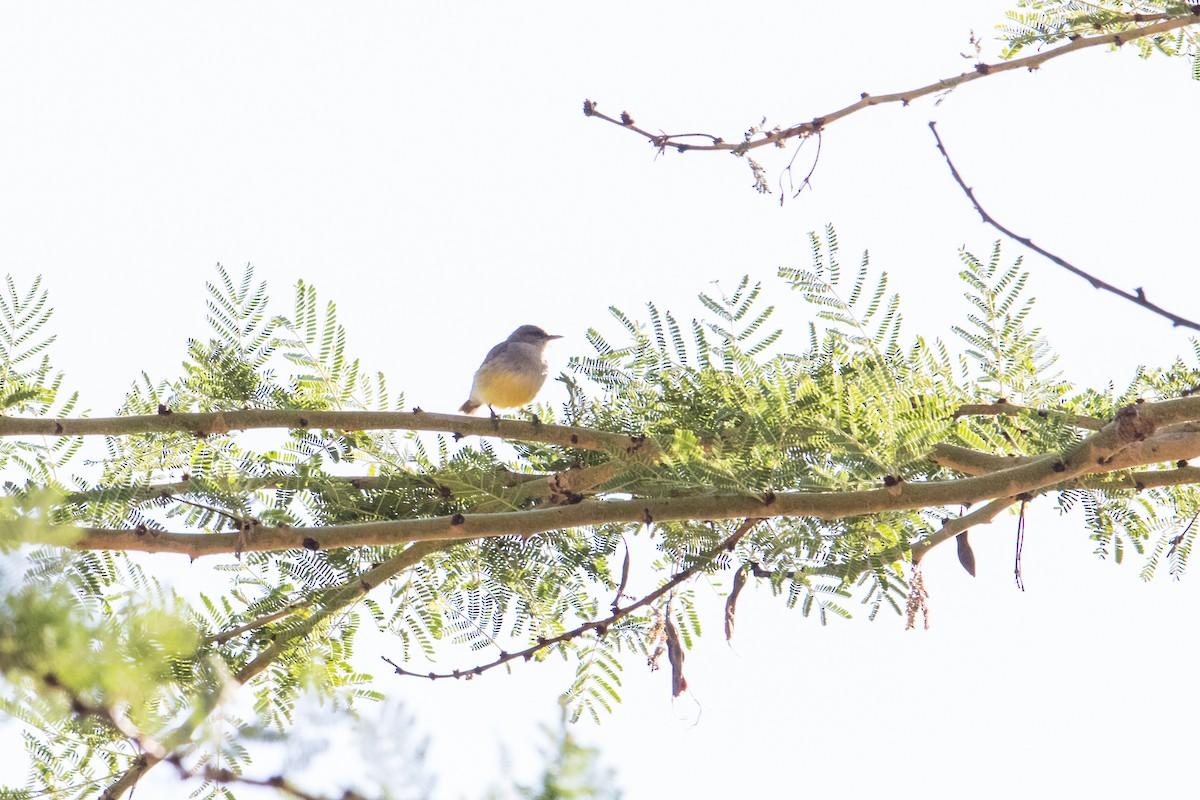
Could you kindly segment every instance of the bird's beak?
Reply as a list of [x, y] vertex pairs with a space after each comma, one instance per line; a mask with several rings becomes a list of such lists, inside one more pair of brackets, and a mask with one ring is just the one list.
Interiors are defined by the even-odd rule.
[[564, 338], [562, 335], [553, 335], [547, 334], [545, 338], [548, 340], [552, 340]]

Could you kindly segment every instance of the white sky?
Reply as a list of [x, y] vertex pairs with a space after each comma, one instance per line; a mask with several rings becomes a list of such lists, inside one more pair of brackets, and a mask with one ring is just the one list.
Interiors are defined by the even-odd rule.
[[[860, 95], [908, 89], [962, 71], [971, 28], [989, 40], [1002, 5], [972, 0], [918, 15], [901, 3], [760, 3], [737, 12], [730, 5], [554, 4], [0, 3], [0, 267], [24, 285], [44, 274], [56, 308], [57, 358], [93, 415], [111, 414], [142, 369], [156, 379], [176, 374], [187, 336], [204, 336], [203, 285], [220, 261], [236, 273], [250, 261], [284, 312], [300, 277], [337, 302], [354, 352], [427, 411], [457, 408], [484, 351], [522, 322], [567, 335], [552, 347], [555, 371], [586, 350], [585, 328], [607, 326], [609, 304], [636, 314], [648, 299], [684, 318], [700, 313], [694, 295], [747, 273], [768, 283], [784, 327], [802, 334], [810, 312], [772, 278], [778, 265], [808, 266], [807, 232], [834, 222], [849, 266], [866, 247], [903, 296], [908, 335], [944, 336], [966, 309], [956, 277], [960, 244], [985, 257], [997, 235], [978, 221], [940, 159], [925, 123], [934, 118], [960, 169], [998, 219], [1101, 276], [1196, 318], [1195, 219], [1197, 92], [1185, 62], [1092, 51], [1049, 63], [1041, 72], [1000, 75], [958, 89], [942, 103], [870, 109], [829, 127], [812, 191], [780, 206], [753, 193], [746, 165], [724, 154], [659, 157], [638, 137], [581, 115], [585, 97], [650, 129], [712, 132], [732, 139], [763, 116], [785, 126], [841, 107]], [[1200, 708], [1186, 674], [1195, 653], [1196, 582], [1139, 584], [1137, 562], [1117, 568], [1093, 558], [1079, 519], [1038, 512], [1030, 521], [1024, 555], [1025, 594], [1012, 585], [1013, 518], [972, 534], [980, 577], [969, 579], [946, 547], [925, 559], [934, 630], [905, 634], [897, 617], [819, 627], [757, 589], [743, 595], [733, 649], [721, 639], [720, 595], [713, 590], [705, 637], [686, 662], [693, 695], [672, 704], [667, 676], [627, 663], [623, 704], [600, 728], [584, 727], [631, 798], [897, 792], [902, 796], [1155, 796], [1195, 783], [1177, 761], [1189, 742], [1181, 728]], [[381, 689], [406, 703], [433, 740], [429, 763], [443, 797], [476, 797], [496, 782], [501, 745], [521, 767], [570, 676], [555, 666], [522, 666], [466, 685], [393, 678], [371, 661]], [[1184, 333], [1028, 255], [1041, 323], [1068, 377], [1097, 387], [1126, 384], [1137, 364], [1165, 365], [1188, 348]], [[137, 797], [175, 797], [181, 790], [164, 770]], [[772, 177], [784, 160], [765, 154]], [[335, 771], [316, 788], [342, 785]]]

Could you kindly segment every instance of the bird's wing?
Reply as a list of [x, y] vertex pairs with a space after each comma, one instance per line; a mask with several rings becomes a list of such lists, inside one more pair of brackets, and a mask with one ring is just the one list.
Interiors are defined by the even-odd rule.
[[501, 357], [511, 343], [506, 341], [496, 345], [490, 350], [481, 364], [481, 368], [489, 362]]

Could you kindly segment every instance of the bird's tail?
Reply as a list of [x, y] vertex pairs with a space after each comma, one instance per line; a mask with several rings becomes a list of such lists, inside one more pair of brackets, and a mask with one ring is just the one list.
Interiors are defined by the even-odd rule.
[[465, 402], [459, 409], [460, 413], [471, 414], [475, 412], [482, 404], [471, 399]]

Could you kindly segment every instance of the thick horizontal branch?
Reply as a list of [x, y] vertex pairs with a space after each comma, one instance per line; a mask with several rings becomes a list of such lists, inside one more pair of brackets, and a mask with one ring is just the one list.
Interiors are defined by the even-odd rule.
[[[360, 546], [475, 539], [510, 535], [529, 536], [556, 530], [605, 524], [728, 519], [743, 517], [810, 517], [829, 520], [892, 511], [971, 503], [1058, 483], [1064, 479], [1053, 467], [1064, 463], [1056, 458], [1050, 458], [991, 474], [945, 481], [900, 484], [880, 489], [830, 493], [792, 492], [763, 495], [714, 495], [695, 497], [628, 500], [590, 500], [576, 504], [510, 512], [462, 514], [422, 519], [407, 519], [310, 528], [254, 527], [247, 533], [217, 533], [195, 534], [149, 530], [80, 528], [72, 547], [83, 550], [117, 550], [183, 554], [192, 557], [240, 552], [263, 552], [305, 548], [315, 550]], [[45, 538], [45, 543], [62, 542], [62, 530], [54, 529]]]
[[[951, 505], [967, 505], [1057, 485], [1081, 476], [1175, 459], [1162, 453], [1173, 440], [1154, 434], [1161, 424], [1165, 433], [1195, 426], [1176, 423], [1200, 417], [1200, 397], [1186, 397], [1154, 403], [1136, 404], [1122, 408], [1113, 422], [1065, 453], [1054, 453], [978, 476], [940, 481], [900, 482], [877, 489], [841, 492], [770, 492], [763, 495], [731, 495], [625, 500], [589, 500], [574, 504], [502, 513], [457, 514], [433, 518], [393, 520], [317, 528], [256, 527], [240, 533], [191, 534], [159, 532], [142, 527], [136, 530], [79, 529], [75, 548], [185, 553], [191, 557], [245, 551], [271, 551], [300, 548], [317, 549], [470, 539], [509, 535], [525, 536], [575, 527], [617, 523], [795, 516], [830, 520], [886, 512]], [[46, 542], [61, 541], [62, 530], [46, 532]], [[1193, 433], [1183, 438], [1200, 448], [1200, 437]]]
[[984, 222], [1015, 241], [1034, 251], [1073, 274], [1086, 280], [1096, 289], [1113, 294], [1168, 320], [1178, 327], [1200, 330], [1200, 324], [1166, 309], [1150, 301], [1142, 288], [1138, 287], [1132, 292], [1116, 287], [1033, 242], [1029, 237], [1021, 236], [999, 222], [984, 209], [953, 163], [937, 131], [936, 124], [931, 121], [929, 126], [935, 137], [938, 149], [942, 154], [955, 181], [965, 194]]
[[[652, 133], [638, 126], [629, 114], [624, 112], [617, 118], [601, 113], [594, 102], [589, 100], [584, 103], [584, 114], [614, 124], [645, 137], [660, 151], [668, 147], [681, 151], [726, 151], [740, 154], [763, 146], [778, 146], [792, 138], [804, 138], [820, 132], [833, 122], [869, 107], [897, 102], [907, 105], [917, 98], [946, 91], [975, 80], [1013, 70], [1036, 70], [1048, 61], [1071, 53], [1098, 46], [1120, 45], [1142, 38], [1158, 35], [1199, 23], [1200, 14], [1190, 13], [1117, 32], [1088, 36], [1076, 35], [1066, 44], [1022, 58], [989, 64], [977, 63], [973, 70], [939, 80], [927, 85], [905, 91], [881, 95], [862, 94], [859, 100], [840, 109], [788, 128], [762, 132], [757, 138], [727, 140], [707, 133], [674, 134]], [[681, 141], [685, 139], [704, 139], [704, 142]]]
[[54, 436], [120, 436], [153, 433], [186, 433], [200, 438], [241, 430], [272, 429], [322, 429], [340, 431], [400, 430], [450, 433], [460, 437], [472, 435], [551, 445], [623, 456], [656, 458], [661, 453], [657, 444], [646, 437], [547, 424], [532, 421], [421, 412], [398, 412], [275, 410], [249, 409], [214, 413], [165, 413], [153, 415], [95, 418], [42, 419], [0, 416], [0, 437], [35, 435]]

